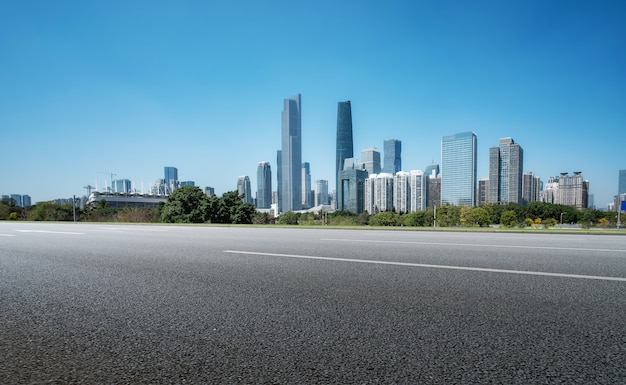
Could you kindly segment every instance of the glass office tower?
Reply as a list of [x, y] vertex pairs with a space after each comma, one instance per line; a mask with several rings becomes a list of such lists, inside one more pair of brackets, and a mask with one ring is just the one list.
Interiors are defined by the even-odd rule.
[[460, 206], [475, 206], [476, 202], [477, 168], [477, 136], [473, 131], [444, 136], [442, 139], [441, 186], [441, 204], [447, 203]]
[[522, 204], [523, 150], [512, 138], [508, 137], [499, 139], [499, 147], [490, 147], [489, 170], [489, 190], [488, 201], [492, 203], [502, 203], [500, 204], [513, 203]]
[[[346, 159], [353, 158], [353, 133], [352, 126], [351, 105], [351, 101], [345, 101], [343, 102], [338, 102], [337, 121], [336, 146], [336, 179], [337, 193], [340, 194], [342, 190], [339, 187], [341, 183], [341, 173]], [[337, 200], [337, 209], [339, 206], [339, 202], [344, 201], [340, 195]]]
[[169, 167], [165, 166], [164, 169], [165, 190], [165, 194], [171, 194], [178, 186], [178, 175], [177, 168], [173, 167]]
[[390, 139], [384, 141], [384, 166], [382, 172], [387, 173], [394, 174], [402, 170], [401, 163], [401, 141], [396, 139]]
[[381, 162], [380, 151], [375, 147], [367, 147], [362, 150], [361, 155], [361, 161], [363, 168], [367, 171], [369, 175], [377, 174], [381, 173]]
[[272, 199], [272, 189], [271, 168], [269, 162], [263, 161], [264, 162], [259, 162], [257, 170], [257, 198], [256, 207], [259, 208], [267, 209], [271, 207]]
[[301, 151], [301, 94], [296, 94], [290, 98], [284, 99], [284, 109], [282, 113], [282, 150], [281, 154], [282, 160], [281, 164], [282, 168], [281, 183], [281, 208], [282, 212], [302, 210], [302, 181], [301, 170], [302, 166]]
[[238, 179], [237, 186], [237, 190], [239, 195], [243, 195], [243, 201], [246, 203], [253, 203], [250, 180], [248, 176], [239, 176]]

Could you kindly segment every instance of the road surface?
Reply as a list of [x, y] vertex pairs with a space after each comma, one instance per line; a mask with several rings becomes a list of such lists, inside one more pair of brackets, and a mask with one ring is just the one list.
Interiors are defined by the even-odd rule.
[[32, 223], [2, 221], [0, 225], [0, 384], [179, 384], [183, 383], [350, 384], [450, 384], [491, 383], [514, 384], [626, 384], [626, 237], [622, 236], [315, 229], [294, 228]]

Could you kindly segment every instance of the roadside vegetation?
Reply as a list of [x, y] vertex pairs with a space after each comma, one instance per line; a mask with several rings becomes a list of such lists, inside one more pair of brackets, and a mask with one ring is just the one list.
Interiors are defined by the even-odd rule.
[[[585, 229], [594, 228], [605, 229], [616, 228], [617, 220], [617, 212], [607, 212], [594, 209], [578, 209], [568, 206], [539, 202], [533, 202], [525, 206], [514, 204], [499, 205], [489, 204], [475, 208], [463, 206], [445, 205], [423, 211], [404, 213], [389, 211], [370, 214], [366, 212], [359, 214], [343, 211], [311, 213], [285, 212], [275, 219], [266, 213], [257, 212], [252, 204], [243, 202], [243, 197], [235, 191], [226, 192], [221, 196], [206, 196], [199, 187], [183, 186], [168, 197], [167, 201], [154, 208], [139, 208], [135, 207], [111, 208], [104, 199], [96, 207], [76, 208], [76, 219], [80, 221], [93, 222], [183, 223], [252, 224], [268, 224], [314, 226], [363, 226], [477, 228], [495, 226], [502, 228], [528, 228], [532, 229], [551, 228], [560, 225], [577, 225]], [[28, 208], [17, 207], [12, 199], [3, 199], [0, 203], [0, 220], [56, 221], [73, 221], [74, 211], [71, 203], [59, 204], [52, 202], [40, 202]]]

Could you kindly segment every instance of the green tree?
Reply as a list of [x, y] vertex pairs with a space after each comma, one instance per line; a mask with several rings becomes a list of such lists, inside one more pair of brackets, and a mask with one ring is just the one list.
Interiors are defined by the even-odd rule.
[[292, 211], [287, 211], [289, 212], [282, 213], [277, 219], [277, 224], [286, 225], [297, 225], [298, 223], [299, 214]]
[[514, 210], [507, 210], [501, 213], [500, 224], [505, 227], [512, 227], [516, 226], [518, 222], [516, 214]]
[[472, 211], [473, 218], [476, 224], [481, 227], [487, 227], [491, 224], [490, 216], [489, 212], [484, 208], [480, 207], [475, 207]]
[[450, 227], [457, 226], [460, 222], [460, 207], [446, 203], [436, 208], [436, 219], [438, 227]]
[[182, 186], [169, 195], [163, 207], [161, 214], [161, 221], [169, 223], [201, 223], [206, 222], [208, 218], [209, 198], [199, 187], [193, 186]]
[[399, 214], [391, 211], [384, 211], [370, 216], [369, 221], [369, 226], [397, 226], [399, 223]]

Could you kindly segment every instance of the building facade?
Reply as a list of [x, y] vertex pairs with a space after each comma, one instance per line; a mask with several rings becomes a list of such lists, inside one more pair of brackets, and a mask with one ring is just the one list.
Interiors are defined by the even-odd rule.
[[175, 189], [179, 187], [178, 172], [177, 168], [173, 167], [166, 166], [164, 169], [164, 179], [165, 187], [164, 192], [166, 195], [172, 193]]
[[413, 212], [418, 211], [422, 211], [426, 210], [427, 192], [427, 181], [428, 177], [420, 170], [410, 170], [410, 211]]
[[[343, 102], [338, 102], [336, 135], [336, 166], [335, 170], [336, 176], [335, 180], [337, 189], [339, 191], [340, 182], [345, 160], [350, 158], [354, 158], [353, 147], [353, 130], [352, 126], [351, 101], [345, 101]], [[339, 202], [340, 198], [336, 200]]]
[[485, 205], [488, 201], [489, 185], [489, 178], [480, 178], [478, 181], [477, 202], [477, 206], [481, 206]]
[[393, 187], [394, 201], [393, 207], [396, 212], [402, 213], [406, 213], [411, 211], [411, 173], [400, 171], [394, 174], [394, 183]]
[[362, 150], [361, 155], [362, 168], [367, 171], [369, 175], [375, 174], [379, 174], [381, 171], [381, 160], [380, 151], [375, 147], [367, 147]]
[[624, 170], [619, 170], [618, 189], [618, 195], [625, 194], [626, 194], [626, 169]]
[[522, 201], [524, 205], [526, 205], [532, 202], [539, 200], [541, 188], [541, 182], [539, 176], [534, 175], [532, 172], [527, 172], [523, 174], [522, 183]]
[[499, 204], [515, 203], [522, 204], [522, 186], [523, 164], [523, 150], [512, 138], [508, 137], [499, 139], [499, 147], [490, 147], [489, 154], [489, 194], [488, 198], [489, 202]]
[[384, 167], [381, 171], [385, 173], [389, 173], [394, 175], [402, 170], [401, 157], [401, 141], [396, 139], [389, 139], [384, 141]]
[[282, 128], [281, 167], [282, 173], [279, 187], [281, 191], [280, 196], [281, 202], [280, 209], [282, 212], [291, 211], [297, 211], [302, 209], [302, 181], [301, 170], [302, 166], [301, 151], [301, 94], [296, 94], [290, 98], [284, 99], [284, 108], [282, 114]]
[[257, 193], [256, 208], [267, 209], [271, 208], [272, 202], [272, 177], [270, 163], [265, 161], [263, 161], [258, 163], [257, 172]]
[[336, 189], [337, 199], [337, 210], [349, 211], [355, 213], [362, 213], [364, 210], [364, 186], [368, 173], [357, 166], [354, 158], [347, 158], [344, 162], [344, 166], [340, 176], [340, 182]]
[[237, 185], [237, 189], [239, 196], [243, 195], [243, 201], [246, 203], [253, 203], [253, 200], [251, 192], [251, 186], [249, 176], [239, 176], [238, 178]]
[[316, 180], [315, 183], [315, 203], [314, 201], [315, 206], [331, 204], [330, 203], [328, 185], [328, 180]]
[[588, 196], [589, 182], [584, 180], [581, 172], [573, 172], [573, 176], [562, 172], [558, 178], [558, 183], [557, 198], [555, 203], [580, 208], [588, 208]]
[[394, 175], [387, 173], [381, 173], [379, 174], [372, 174], [365, 180], [364, 191], [364, 198], [365, 210], [369, 212], [367, 213], [374, 214], [381, 212], [393, 210], [394, 200]]
[[303, 162], [302, 165], [302, 175], [301, 173], [302, 181], [302, 209], [310, 209], [313, 205], [313, 196], [311, 183], [310, 164], [309, 162]]
[[445, 203], [461, 206], [475, 206], [476, 202], [477, 168], [477, 136], [473, 131], [443, 136], [442, 141], [442, 146], [441, 153], [442, 159], [441, 166], [441, 204]]

